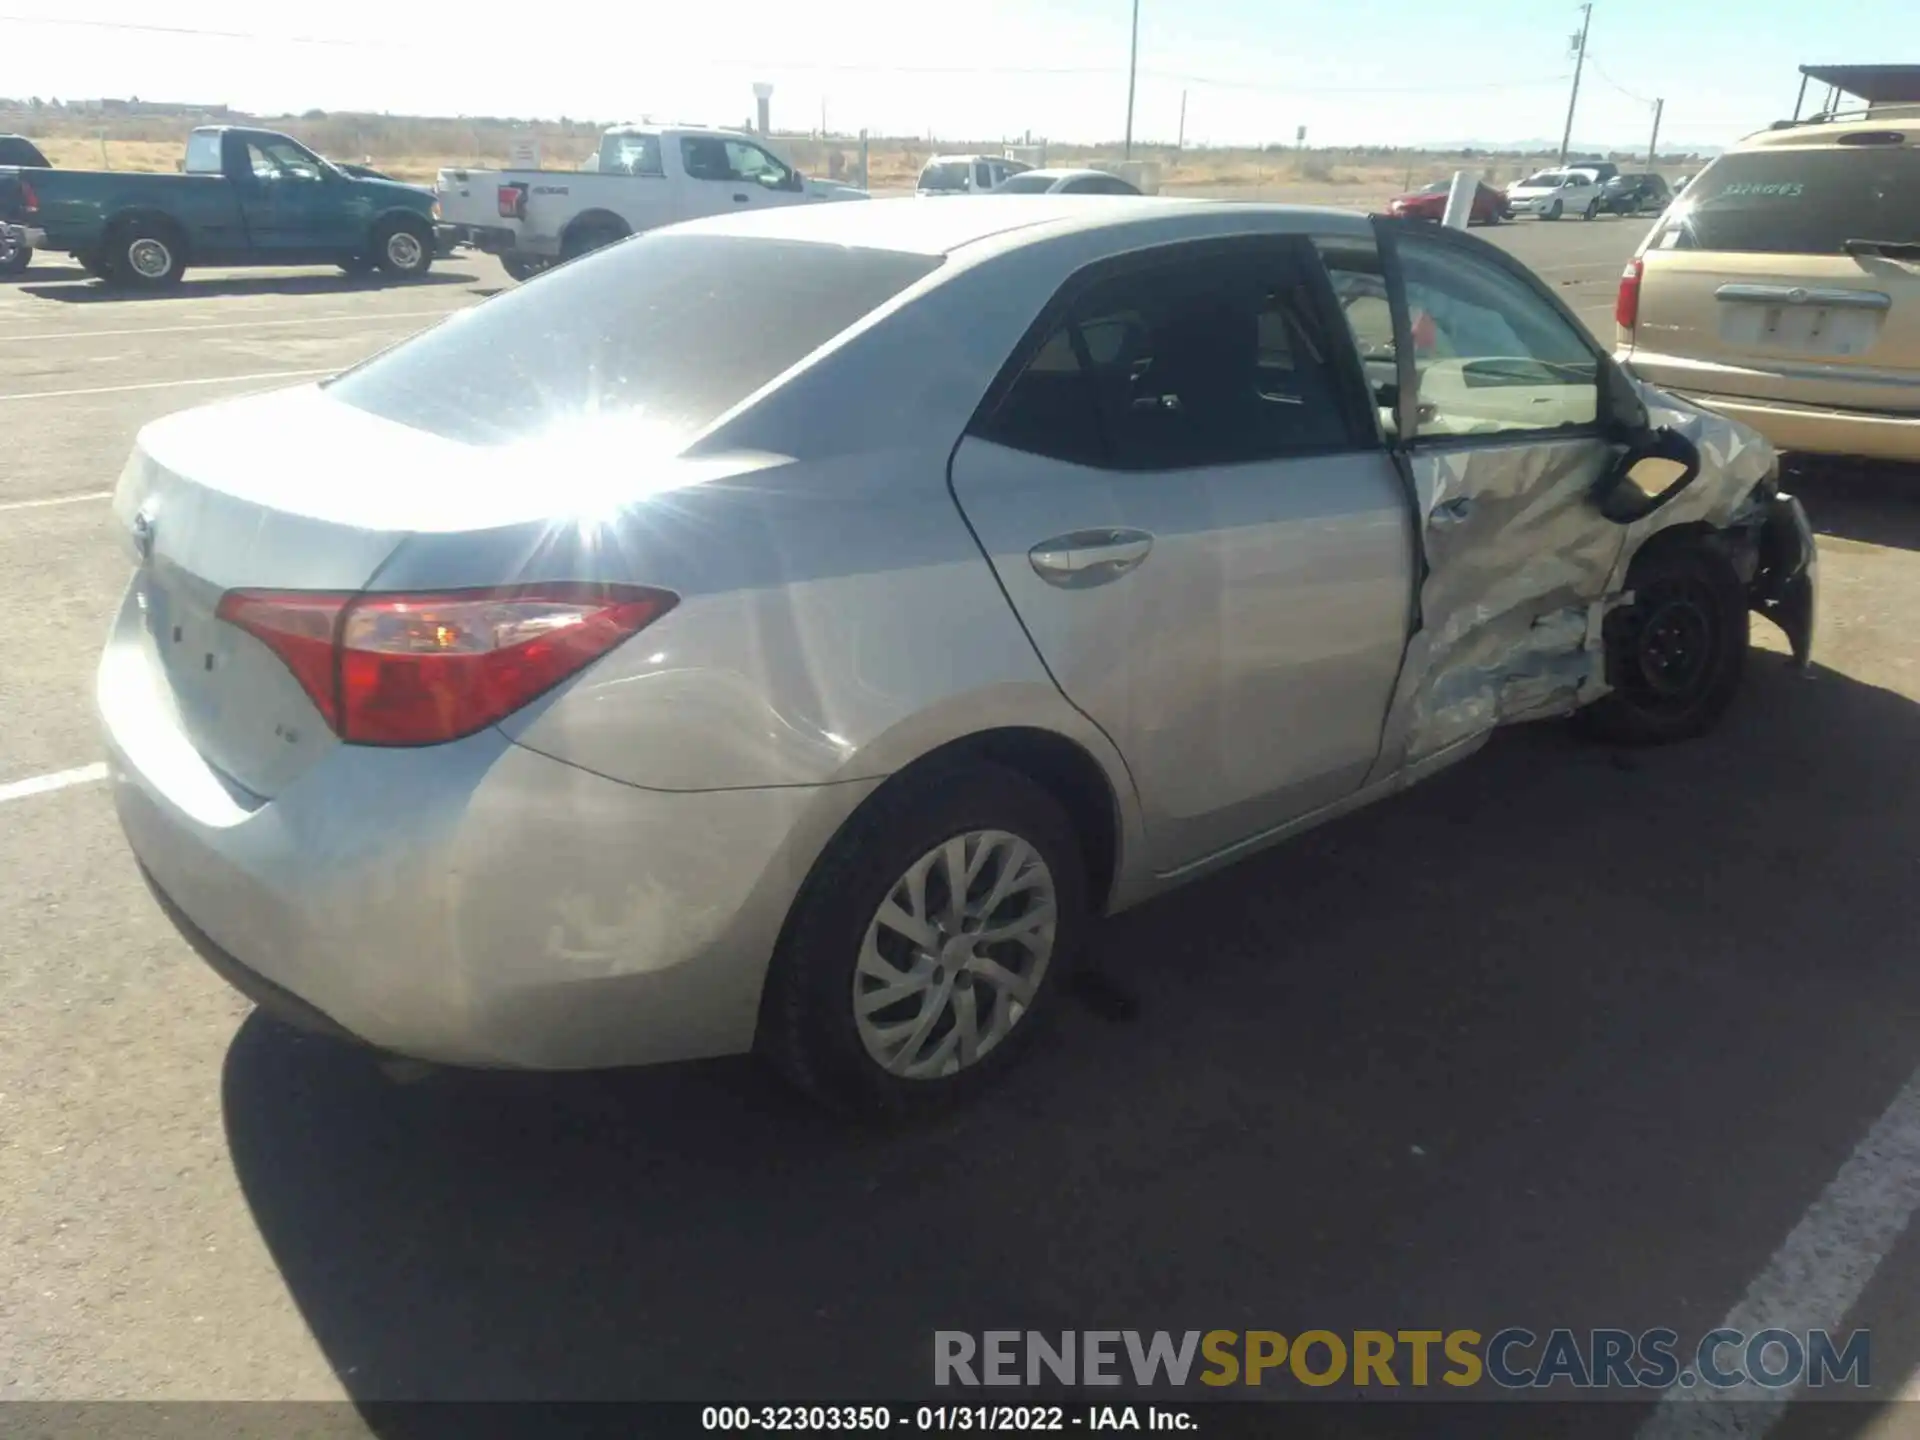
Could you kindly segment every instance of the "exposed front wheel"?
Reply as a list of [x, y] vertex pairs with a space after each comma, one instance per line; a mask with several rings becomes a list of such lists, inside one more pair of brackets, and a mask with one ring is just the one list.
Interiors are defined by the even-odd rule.
[[1557, 221], [1562, 218], [1564, 211], [1562, 202], [1556, 198], [1549, 206], [1544, 214], [1543, 218], [1550, 221]]
[[1631, 744], [1663, 743], [1695, 737], [1712, 728], [1731, 704], [1743, 677], [1749, 643], [1749, 614], [1746, 593], [1728, 560], [1697, 542], [1660, 543], [1656, 540], [1631, 563], [1625, 583], [1635, 600], [1607, 616], [1603, 627], [1606, 673], [1611, 692], [1579, 715], [1587, 731], [1601, 738]]
[[384, 272], [398, 279], [419, 279], [428, 273], [433, 259], [433, 243], [431, 235], [423, 225], [411, 220], [386, 221], [375, 234], [374, 263]]
[[339, 262], [339, 267], [344, 274], [353, 277], [362, 277], [373, 273], [377, 263], [374, 257], [370, 255], [355, 254]]
[[1586, 208], [1583, 215], [1583, 219], [1587, 221], [1591, 221], [1599, 214], [1600, 208], [1600, 203], [1597, 199], [1590, 202]]
[[1054, 798], [1022, 776], [997, 765], [980, 764], [903, 778], [875, 796], [832, 843], [797, 901], [763, 996], [758, 1046], [787, 1076], [817, 1098], [864, 1112], [897, 1115], [949, 1104], [1008, 1064], [1050, 1014], [1067, 961], [1078, 943], [1087, 912], [1085, 864], [1070, 822]]

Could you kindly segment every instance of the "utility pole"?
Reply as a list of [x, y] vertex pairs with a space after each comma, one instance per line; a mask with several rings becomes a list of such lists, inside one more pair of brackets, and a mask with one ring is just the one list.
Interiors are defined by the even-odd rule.
[[1132, 32], [1130, 48], [1128, 98], [1123, 159], [1130, 160], [1132, 139], [1137, 63], [1139, 0], [1132, 0]]
[[1182, 152], [1184, 148], [1184, 129], [1188, 92], [1182, 89], [1178, 133], [1176, 147], [1176, 152]]
[[1557, 163], [1562, 167], [1566, 164], [1581, 75], [1583, 67], [1591, 16], [1592, 2], [1581, 5], [1583, 16], [1582, 28], [1575, 41], [1576, 67], [1573, 78], [1565, 127]]
[[1648, 169], [1653, 171], [1656, 161], [1658, 136], [1664, 107], [1664, 98], [1659, 98], [1655, 102], [1652, 137], [1650, 141], [1648, 163]]

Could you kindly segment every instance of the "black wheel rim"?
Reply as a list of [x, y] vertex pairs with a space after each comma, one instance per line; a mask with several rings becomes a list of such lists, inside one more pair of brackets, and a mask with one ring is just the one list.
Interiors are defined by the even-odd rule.
[[1667, 713], [1684, 712], [1700, 702], [1708, 690], [1720, 644], [1720, 626], [1711, 588], [1698, 581], [1669, 581], [1641, 591], [1634, 605], [1618, 614], [1615, 650], [1616, 686], [1642, 707]]

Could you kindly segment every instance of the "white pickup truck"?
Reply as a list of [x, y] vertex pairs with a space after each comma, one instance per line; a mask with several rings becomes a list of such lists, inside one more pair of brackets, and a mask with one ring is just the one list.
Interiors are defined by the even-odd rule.
[[863, 190], [804, 177], [747, 133], [696, 127], [619, 126], [605, 132], [589, 170], [439, 170], [436, 187], [443, 228], [451, 229], [453, 241], [499, 256], [511, 277], [523, 280], [549, 266], [648, 229], [738, 209], [869, 197]]

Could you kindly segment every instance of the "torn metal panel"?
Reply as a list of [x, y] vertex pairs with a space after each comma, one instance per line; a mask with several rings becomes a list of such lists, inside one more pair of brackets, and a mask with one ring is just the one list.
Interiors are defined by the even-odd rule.
[[1702, 458], [1699, 477], [1652, 514], [1625, 525], [1601, 515], [1594, 494], [1621, 450], [1594, 438], [1494, 440], [1471, 447], [1413, 450], [1408, 457], [1419, 505], [1426, 572], [1420, 591], [1419, 621], [1397, 682], [1375, 775], [1392, 773], [1501, 724], [1568, 713], [1606, 694], [1601, 623], [1607, 611], [1630, 600], [1621, 587], [1633, 556], [1653, 535], [1679, 524], [1702, 523], [1717, 529], [1735, 523], [1774, 467], [1774, 451], [1755, 431], [1634, 382], [1654, 427], [1669, 427], [1693, 442]]

